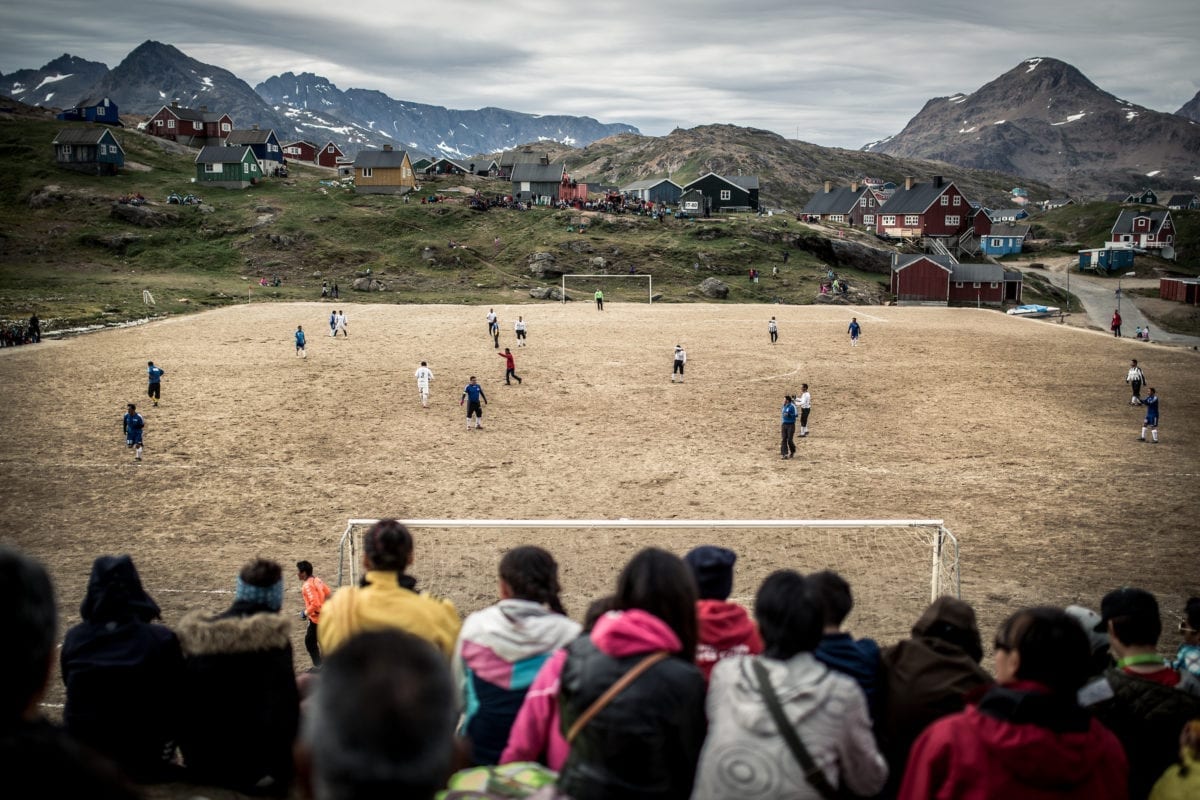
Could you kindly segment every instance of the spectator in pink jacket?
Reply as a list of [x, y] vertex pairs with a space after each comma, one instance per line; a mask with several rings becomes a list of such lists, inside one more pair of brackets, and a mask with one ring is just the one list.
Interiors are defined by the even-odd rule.
[[[560, 771], [571, 749], [562, 734], [559, 719], [558, 697], [561, 673], [567, 654], [566, 649], [559, 649], [550, 656], [540, 669], [526, 693], [523, 703], [512, 726], [507, 744], [500, 758], [500, 764], [525, 761], [539, 762], [556, 771]], [[590, 633], [596, 621], [613, 607], [613, 596], [607, 596], [593, 602], [586, 611], [583, 632]]]

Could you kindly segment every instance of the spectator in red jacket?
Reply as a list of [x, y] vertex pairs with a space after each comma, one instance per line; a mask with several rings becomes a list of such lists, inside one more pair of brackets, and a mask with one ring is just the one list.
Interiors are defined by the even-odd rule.
[[744, 607], [727, 601], [733, 586], [733, 567], [737, 557], [733, 551], [722, 547], [707, 545], [694, 548], [684, 558], [695, 578], [698, 589], [697, 615], [699, 628], [696, 663], [707, 681], [715, 664], [723, 658], [738, 655], [757, 655], [763, 652], [763, 644], [757, 628]]
[[899, 794], [899, 800], [945, 798], [1049, 800], [1062, 798], [1128, 800], [1126, 754], [1115, 736], [1079, 705], [1075, 695], [1088, 677], [1089, 643], [1076, 620], [1058, 608], [1040, 607], [1017, 611], [1002, 624], [995, 643], [995, 672], [997, 683], [976, 704], [933, 723], [914, 743]]

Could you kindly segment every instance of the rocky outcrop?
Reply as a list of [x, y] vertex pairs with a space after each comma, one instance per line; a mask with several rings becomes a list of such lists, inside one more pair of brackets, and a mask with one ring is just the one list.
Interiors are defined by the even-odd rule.
[[361, 277], [354, 279], [351, 288], [356, 291], [367, 292], [380, 292], [386, 290], [386, 285], [381, 281], [375, 278], [367, 277]]
[[111, 205], [111, 216], [140, 227], [159, 227], [175, 223], [178, 219], [176, 212], [147, 206], [139, 206], [117, 203]]
[[564, 270], [556, 266], [556, 259], [553, 253], [545, 252], [538, 252], [533, 254], [529, 257], [528, 270], [531, 275], [538, 278], [556, 278], [560, 277], [564, 274]]
[[[534, 299], [545, 299], [558, 301], [562, 301], [564, 296], [560, 287], [535, 287], [529, 290], [529, 296]], [[573, 299], [567, 294], [565, 300], [570, 301]]]
[[729, 293], [729, 287], [722, 281], [714, 277], [708, 277], [698, 287], [699, 292], [706, 297], [717, 299], [725, 299]]

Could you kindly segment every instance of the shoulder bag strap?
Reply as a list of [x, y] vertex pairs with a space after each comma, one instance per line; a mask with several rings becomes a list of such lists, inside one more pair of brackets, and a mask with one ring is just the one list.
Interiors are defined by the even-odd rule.
[[841, 796], [837, 789], [831, 785], [825, 774], [812, 758], [796, 731], [787, 719], [779, 700], [770, 682], [766, 668], [756, 657], [751, 663], [759, 684], [758, 689], [782, 737], [801, 767], [805, 778], [821, 797], [827, 800], [834, 800]]
[[607, 689], [597, 700], [593, 702], [573, 724], [566, 734], [566, 741], [571, 744], [583, 728], [621, 692], [651, 667], [669, 657], [669, 653], [663, 649], [650, 654], [640, 661]]

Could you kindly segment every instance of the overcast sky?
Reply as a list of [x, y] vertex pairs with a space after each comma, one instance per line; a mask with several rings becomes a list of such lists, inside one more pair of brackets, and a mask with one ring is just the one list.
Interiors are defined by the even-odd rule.
[[228, 69], [252, 86], [274, 74], [309, 71], [329, 79], [340, 88], [378, 89], [395, 98], [468, 110], [493, 105], [527, 113], [585, 115], [606, 122], [626, 122], [651, 136], [714, 122], [756, 127], [822, 145], [854, 148], [899, 131], [929, 98], [973, 91], [1030, 56], [1050, 56], [1073, 64], [1102, 89], [1145, 107], [1173, 113], [1200, 90], [1200, 2], [1196, 0], [1017, 0], [972, 4], [959, 0], [509, 0], [357, 0], [353, 2], [232, 0], [11, 0], [0, 5], [0, 72], [39, 67], [65, 52], [114, 67], [147, 38], [174, 45], [193, 58]]

